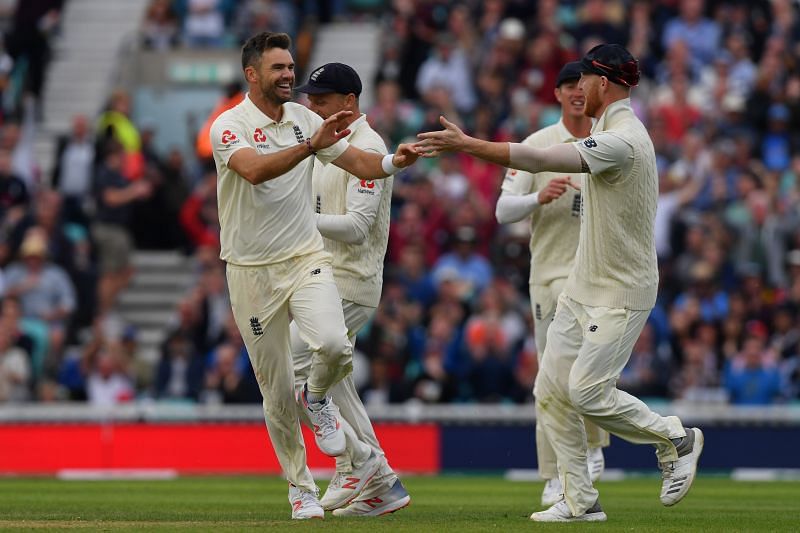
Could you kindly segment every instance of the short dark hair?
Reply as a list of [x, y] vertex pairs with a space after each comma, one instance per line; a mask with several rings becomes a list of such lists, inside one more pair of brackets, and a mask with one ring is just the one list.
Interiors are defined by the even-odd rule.
[[250, 66], [256, 66], [259, 62], [264, 51], [273, 48], [289, 49], [291, 45], [291, 37], [285, 33], [263, 32], [253, 36], [247, 40], [242, 49], [242, 66], [243, 70]]

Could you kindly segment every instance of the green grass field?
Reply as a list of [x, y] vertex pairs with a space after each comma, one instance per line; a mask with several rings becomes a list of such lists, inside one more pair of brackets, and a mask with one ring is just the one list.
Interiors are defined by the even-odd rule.
[[435, 531], [510, 531], [590, 529], [594, 531], [713, 532], [800, 531], [800, 482], [748, 483], [716, 478], [699, 478], [686, 500], [673, 508], [663, 508], [658, 501], [659, 479], [652, 478], [600, 483], [601, 501], [609, 519], [606, 523], [581, 524], [537, 524], [528, 520], [528, 514], [537, 509], [542, 483], [511, 482], [495, 477], [449, 475], [438, 477], [410, 477], [403, 480], [412, 496], [411, 506], [392, 515], [377, 518], [343, 519], [328, 515], [324, 521], [291, 521], [285, 481], [275, 478], [239, 477], [204, 477], [159, 481], [63, 481], [46, 478], [0, 478], [0, 530], [48, 529], [206, 531], [242, 531], [246, 530], [295, 531], [310, 529], [321, 531], [412, 531], [416, 533]]

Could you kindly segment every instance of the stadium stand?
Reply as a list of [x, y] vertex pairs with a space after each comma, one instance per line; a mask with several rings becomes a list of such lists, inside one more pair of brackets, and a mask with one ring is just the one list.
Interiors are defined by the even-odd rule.
[[[558, 118], [551, 89], [559, 67], [600, 41], [621, 41], [639, 57], [645, 77], [634, 93], [634, 107], [648, 127], [657, 150], [661, 187], [656, 235], [661, 277], [659, 301], [619, 385], [655, 401], [689, 401], [712, 405], [797, 403], [800, 398], [800, 228], [800, 16], [796, 2], [639, 0], [375, 2], [300, 3], [283, 0], [64, 0], [34, 14], [5, 1], [0, 9], [6, 44], [0, 59], [3, 110], [0, 138], [0, 181], [21, 180], [26, 194], [2, 193], [0, 255], [4, 278], [22, 255], [27, 232], [44, 226], [49, 260], [66, 272], [79, 300], [65, 320], [63, 336], [42, 332], [42, 317], [14, 311], [13, 294], [6, 292], [0, 328], [28, 358], [25, 393], [1, 393], [0, 403], [91, 401], [97, 376], [112, 376], [123, 385], [100, 394], [106, 401], [259, 402], [247, 356], [230, 321], [221, 267], [215, 255], [215, 194], [207, 157], [196, 152], [195, 136], [229, 84], [238, 80], [238, 45], [255, 27], [289, 31], [295, 40], [300, 82], [309, 68], [335, 59], [356, 65], [366, 83], [364, 101], [370, 121], [391, 146], [435, 125], [440, 112], [464, 126], [473, 135], [494, 140], [518, 140]], [[492, 216], [504, 170], [461, 155], [421, 162], [396, 178], [383, 300], [374, 321], [358, 340], [357, 378], [366, 404], [377, 410], [394, 403], [529, 403], [537, 364], [526, 285], [529, 265], [526, 223], [499, 227]], [[126, 227], [134, 242], [130, 273], [108, 282], [97, 228], [100, 203], [96, 183], [117, 142], [124, 156], [114, 171], [116, 185], [138, 191], [127, 213], [105, 213]], [[14, 48], [20, 18], [39, 20], [49, 61]], [[241, 375], [242, 389], [229, 394], [215, 386], [222, 363]], [[48, 200], [61, 214], [54, 233], [36, 213]], [[447, 264], [454, 251], [468, 249], [474, 261]], [[17, 349], [0, 354], [9, 367], [20, 367]]]

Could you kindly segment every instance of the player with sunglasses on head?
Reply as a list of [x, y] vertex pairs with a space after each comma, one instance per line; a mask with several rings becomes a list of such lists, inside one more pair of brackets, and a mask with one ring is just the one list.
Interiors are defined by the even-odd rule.
[[646, 129], [631, 108], [630, 91], [639, 81], [638, 61], [621, 45], [605, 44], [592, 48], [582, 59], [580, 85], [585, 97], [584, 114], [597, 119], [589, 138], [542, 149], [514, 143], [492, 143], [472, 138], [442, 117], [443, 131], [423, 133], [415, 147], [424, 157], [433, 157], [444, 151], [461, 151], [491, 162], [534, 173], [544, 171], [589, 173], [582, 184], [581, 227], [575, 263], [557, 305], [535, 387], [539, 415], [555, 451], [565, 498], [548, 509], [531, 515], [531, 520], [545, 522], [606, 521], [586, 466], [587, 444], [583, 418], [632, 443], [654, 445], [662, 473], [661, 502], [668, 507], [677, 503], [690, 491], [703, 445], [703, 434], [698, 428], [685, 428], [676, 416], [660, 417], [640, 400], [616, 388], [616, 382], [656, 301], [658, 277], [654, 239], [654, 222], [658, 192], [658, 179], [654, 147]]

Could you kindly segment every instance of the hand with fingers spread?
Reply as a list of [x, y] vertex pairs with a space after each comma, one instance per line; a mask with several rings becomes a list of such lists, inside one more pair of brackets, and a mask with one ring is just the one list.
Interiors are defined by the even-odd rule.
[[564, 194], [569, 186], [575, 187], [568, 176], [551, 179], [544, 188], [539, 191], [538, 196], [538, 200], [539, 204], [544, 205], [556, 200]]
[[343, 110], [332, 115], [325, 119], [319, 129], [313, 135], [310, 140], [312, 150], [315, 151], [331, 146], [341, 139], [350, 134], [350, 130], [346, 128], [340, 130], [341, 121], [351, 115], [352, 112]]
[[444, 116], [440, 116], [440, 123], [445, 128], [444, 130], [421, 133], [417, 136], [422, 140], [412, 145], [420, 156], [428, 158], [436, 157], [443, 152], [462, 150], [469, 138], [458, 126], [444, 118]]

